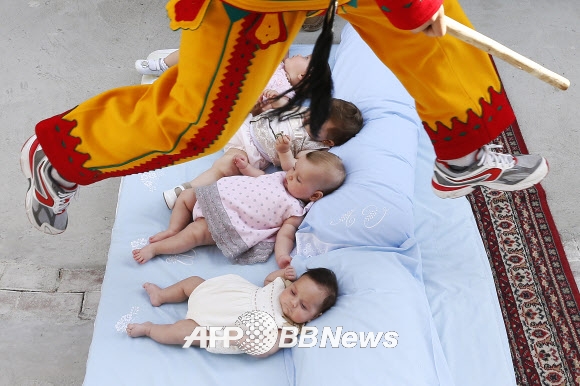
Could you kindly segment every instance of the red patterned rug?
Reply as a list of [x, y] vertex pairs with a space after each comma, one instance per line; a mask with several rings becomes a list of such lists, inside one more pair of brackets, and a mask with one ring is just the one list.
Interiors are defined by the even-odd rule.
[[[549, 209], [543, 188], [538, 185], [527, 190], [515, 192], [505, 192], [492, 191], [485, 188], [475, 190], [468, 198], [471, 204], [491, 265], [508, 336], [518, 385], [580, 385], [580, 295], [572, 274], [557, 230]], [[516, 122], [495, 141], [504, 147], [505, 152], [515, 154], [528, 153], [519, 128]]]

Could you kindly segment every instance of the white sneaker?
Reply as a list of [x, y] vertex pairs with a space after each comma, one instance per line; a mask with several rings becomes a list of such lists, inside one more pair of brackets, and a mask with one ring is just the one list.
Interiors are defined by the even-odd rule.
[[167, 206], [170, 210], [172, 210], [178, 197], [182, 191], [186, 189], [183, 185], [179, 185], [169, 190], [164, 191], [163, 194], [164, 199]]
[[135, 63], [135, 67], [137, 71], [141, 74], [145, 75], [149, 75], [160, 76], [164, 71], [168, 69], [168, 67], [165, 63], [163, 57], [158, 59], [149, 60], [143, 59], [137, 60]]

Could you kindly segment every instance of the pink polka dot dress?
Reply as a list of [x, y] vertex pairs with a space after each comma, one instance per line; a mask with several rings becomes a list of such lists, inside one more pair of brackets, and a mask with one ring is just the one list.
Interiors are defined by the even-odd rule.
[[233, 263], [248, 264], [266, 261], [272, 253], [276, 234], [285, 220], [293, 216], [304, 216], [311, 204], [306, 205], [300, 200], [295, 198], [288, 193], [283, 184], [286, 172], [279, 172], [258, 177], [236, 176], [223, 178], [212, 185], [196, 188], [197, 200], [193, 210], [193, 218], [205, 217], [209, 230], [218, 247]]

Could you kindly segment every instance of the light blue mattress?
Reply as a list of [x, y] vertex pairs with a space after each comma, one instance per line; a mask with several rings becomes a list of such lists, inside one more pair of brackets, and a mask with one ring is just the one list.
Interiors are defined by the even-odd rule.
[[[129, 339], [124, 330], [129, 322], [172, 323], [185, 317], [186, 304], [152, 307], [142, 286], [143, 282], [153, 282], [164, 287], [193, 274], [207, 278], [228, 273], [238, 273], [260, 286], [267, 274], [277, 268], [273, 257], [266, 263], [247, 266], [233, 265], [214, 247], [201, 247], [177, 256], [160, 256], [143, 265], [133, 262], [131, 250], [144, 244], [149, 236], [166, 228], [170, 215], [161, 196], [162, 191], [189, 180], [210, 166], [219, 154], [161, 170], [123, 178], [119, 194], [117, 213], [87, 367], [84, 385], [175, 385], [189, 383], [204, 385], [458, 385], [514, 385], [515, 381], [506, 335], [487, 258], [467, 199], [441, 200], [431, 192], [430, 183], [434, 155], [432, 148], [416, 114], [413, 101], [393, 75], [383, 66], [350, 26], [346, 26], [332, 62], [336, 97], [353, 101], [363, 112], [365, 127], [353, 140], [332, 150], [344, 160], [348, 175], [345, 184], [337, 191], [314, 204], [298, 232], [296, 254], [292, 263], [300, 273], [307, 267], [324, 266], [334, 269], [339, 279], [340, 295], [336, 306], [309, 324], [320, 328], [328, 326], [358, 333], [398, 332], [398, 345], [393, 348], [378, 347], [330, 348], [315, 347], [285, 349], [268, 358], [260, 359], [245, 355], [217, 355], [198, 348], [185, 349], [161, 345], [146, 338]], [[312, 47], [296, 46], [295, 51], [311, 51]]]

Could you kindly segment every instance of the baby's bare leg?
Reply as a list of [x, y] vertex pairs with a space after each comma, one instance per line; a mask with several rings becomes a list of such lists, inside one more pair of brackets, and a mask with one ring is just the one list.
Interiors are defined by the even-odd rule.
[[171, 67], [177, 64], [179, 59], [179, 50], [177, 50], [171, 53], [166, 57], [164, 59], [165, 64], [169, 67]]
[[229, 176], [239, 175], [241, 174], [237, 167], [233, 163], [234, 156], [241, 155], [247, 159], [247, 155], [246, 152], [241, 150], [231, 148], [218, 159], [214, 162], [211, 168], [202, 173], [192, 181], [190, 183], [193, 188], [201, 186], [209, 185], [217, 181], [221, 178]]
[[[189, 336], [198, 325], [196, 322], [190, 319], [185, 319], [169, 325], [170, 324], [161, 325], [148, 322], [140, 324], [128, 324], [126, 331], [129, 336], [134, 337], [147, 336], [159, 343], [168, 344], [183, 345], [185, 342], [185, 337]], [[199, 346], [199, 340], [194, 340], [191, 344]]]
[[149, 295], [151, 304], [154, 306], [159, 306], [166, 303], [178, 303], [186, 301], [197, 286], [204, 282], [203, 278], [196, 276], [191, 276], [172, 285], [163, 289], [152, 283], [147, 283], [143, 284], [143, 287]]
[[135, 260], [141, 264], [146, 262], [155, 256], [162, 254], [179, 254], [190, 250], [195, 247], [203, 245], [215, 245], [215, 242], [211, 236], [207, 226], [207, 222], [202, 218], [198, 218], [195, 222], [191, 223], [186, 227], [175, 235], [154, 243], [148, 245], [141, 249], [137, 249], [133, 251], [133, 256]]
[[167, 230], [160, 232], [149, 238], [149, 242], [152, 243], [158, 242], [167, 238], [175, 235], [186, 227], [192, 220], [192, 214], [193, 208], [196, 202], [196, 196], [195, 189], [185, 189], [178, 197], [171, 214], [169, 225]]

